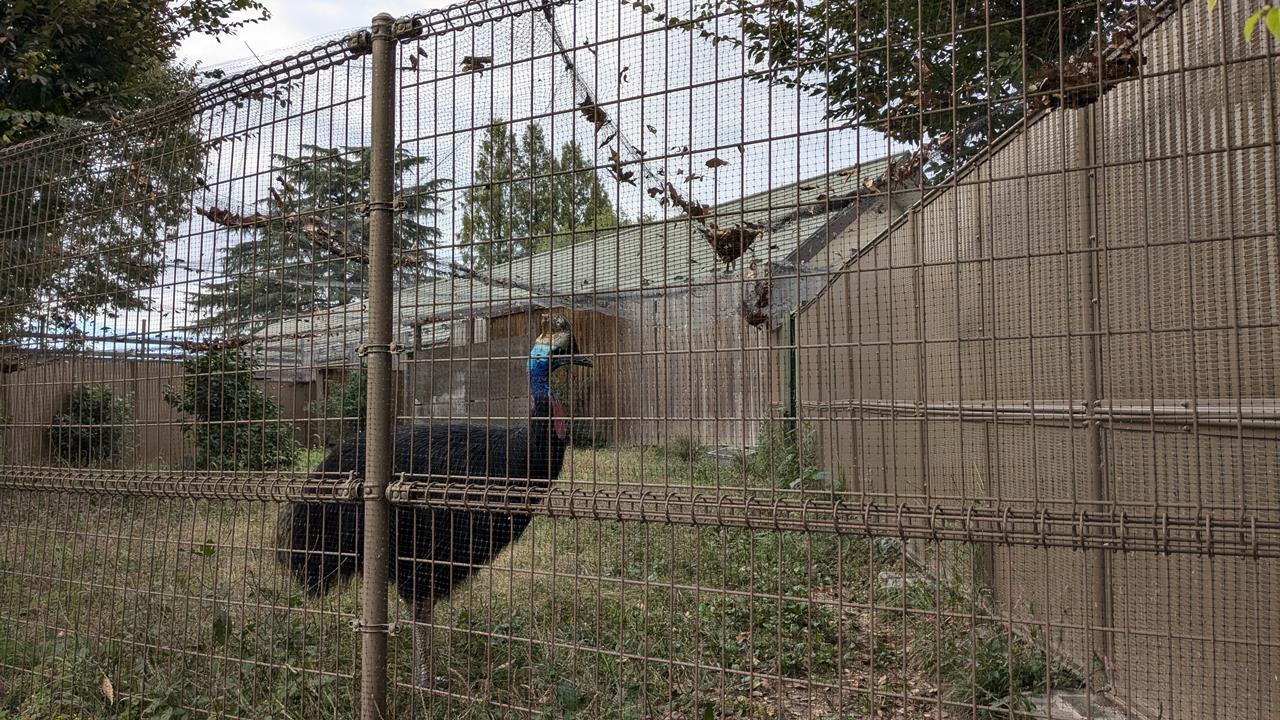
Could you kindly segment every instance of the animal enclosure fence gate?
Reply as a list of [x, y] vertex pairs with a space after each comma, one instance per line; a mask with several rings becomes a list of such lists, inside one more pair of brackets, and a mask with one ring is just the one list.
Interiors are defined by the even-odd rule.
[[0, 148], [0, 411], [0, 719], [85, 717], [1116, 718], [1268, 719], [1280, 715], [1280, 61], [1276, 38], [1240, 32], [1253, 7], [1151, 2], [923, 4], [478, 1], [341, 33], [268, 64], [201, 75], [190, 93], [140, 114]]

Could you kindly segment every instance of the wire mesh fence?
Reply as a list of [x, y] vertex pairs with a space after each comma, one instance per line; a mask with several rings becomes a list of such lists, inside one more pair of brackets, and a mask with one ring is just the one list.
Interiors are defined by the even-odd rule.
[[1219, 718], [1268, 719], [1280, 712], [1280, 417], [1275, 364], [1280, 341], [1280, 100], [1276, 40], [1239, 32], [1251, 9], [1163, 3], [802, 4], [481, 2], [396, 19], [206, 84], [191, 96], [134, 117], [0, 149], [0, 399], [4, 415], [0, 494], [0, 717]]

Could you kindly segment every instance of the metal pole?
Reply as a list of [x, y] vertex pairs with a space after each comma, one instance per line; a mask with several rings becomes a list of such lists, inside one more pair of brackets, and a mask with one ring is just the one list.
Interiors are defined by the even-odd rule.
[[392, 32], [393, 16], [381, 12], [372, 20], [371, 153], [369, 215], [369, 335], [366, 347], [368, 404], [363, 502], [364, 516], [362, 595], [362, 652], [361, 719], [380, 720], [386, 717], [388, 610], [387, 598], [390, 508], [385, 493], [391, 475], [392, 379], [392, 227], [394, 124], [394, 40]]
[[786, 397], [784, 434], [788, 444], [797, 445], [798, 403], [797, 383], [798, 379], [798, 361], [796, 323], [796, 311], [791, 311], [784, 320], [783, 332], [786, 349], [786, 358], [785, 377], [787, 397]]
[[[1104, 441], [1099, 406], [1102, 388], [1099, 328], [1100, 301], [1098, 279], [1099, 236], [1096, 213], [1096, 154], [1095, 141], [1096, 105], [1090, 105], [1077, 111], [1079, 154], [1078, 160], [1082, 171], [1081, 194], [1082, 229], [1088, 252], [1083, 255], [1085, 266], [1081, 275], [1082, 295], [1085, 413], [1088, 461], [1092, 499], [1097, 503], [1097, 512], [1105, 514], [1109, 493], [1104, 462]], [[1092, 593], [1096, 607], [1094, 645], [1096, 652], [1109, 658], [1111, 654], [1111, 599], [1109, 575], [1109, 558], [1105, 550], [1097, 550], [1092, 559]]]

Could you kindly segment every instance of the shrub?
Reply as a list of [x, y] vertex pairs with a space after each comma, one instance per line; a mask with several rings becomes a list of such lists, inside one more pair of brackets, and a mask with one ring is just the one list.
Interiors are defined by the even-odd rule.
[[195, 465], [199, 469], [244, 470], [291, 469], [297, 462], [302, 448], [293, 436], [293, 424], [279, 419], [280, 410], [278, 401], [265, 393], [253, 379], [252, 372], [256, 366], [255, 358], [242, 348], [212, 350], [190, 356], [183, 361], [182, 389], [166, 388], [165, 400], [178, 411], [188, 416], [187, 430], [194, 438], [196, 446]]
[[55, 456], [63, 462], [77, 466], [112, 463], [122, 458], [130, 449], [129, 427], [133, 419], [133, 396], [118, 397], [109, 384], [86, 384], [73, 387], [64, 411], [54, 415], [50, 429], [50, 439]]
[[333, 446], [345, 439], [352, 437], [363, 429], [367, 411], [367, 372], [363, 367], [347, 374], [343, 381], [332, 387], [324, 399], [313, 402], [307, 407], [311, 417], [322, 419], [322, 436], [326, 445]]

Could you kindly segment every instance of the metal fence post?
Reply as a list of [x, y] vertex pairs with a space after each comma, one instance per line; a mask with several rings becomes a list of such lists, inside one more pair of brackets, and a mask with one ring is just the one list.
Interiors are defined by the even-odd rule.
[[369, 215], [369, 335], [366, 347], [368, 402], [364, 486], [364, 558], [362, 580], [362, 652], [361, 717], [365, 720], [380, 720], [386, 717], [388, 608], [387, 597], [390, 507], [385, 495], [391, 472], [392, 384], [392, 205], [394, 189], [393, 155], [394, 149], [394, 40], [392, 32], [393, 16], [381, 12], [372, 21], [371, 147]]
[[786, 386], [785, 411], [785, 437], [789, 443], [797, 443], [798, 407], [797, 380], [798, 361], [796, 321], [796, 312], [791, 312], [784, 319], [783, 334], [786, 351], [786, 365], [784, 372]]
[[[1103, 421], [1098, 411], [1103, 391], [1100, 333], [1100, 310], [1099, 265], [1100, 239], [1097, 224], [1097, 191], [1096, 104], [1076, 111], [1079, 168], [1081, 173], [1080, 196], [1081, 227], [1086, 250], [1081, 278], [1081, 309], [1083, 324], [1083, 352], [1084, 408], [1091, 493], [1096, 512], [1102, 515], [1108, 512], [1110, 495], [1105, 463], [1105, 440], [1102, 430]], [[1112, 625], [1109, 559], [1106, 550], [1096, 550], [1090, 560], [1092, 573], [1090, 593], [1095, 604], [1093, 645], [1097, 653], [1108, 658], [1112, 655], [1110, 629]]]

